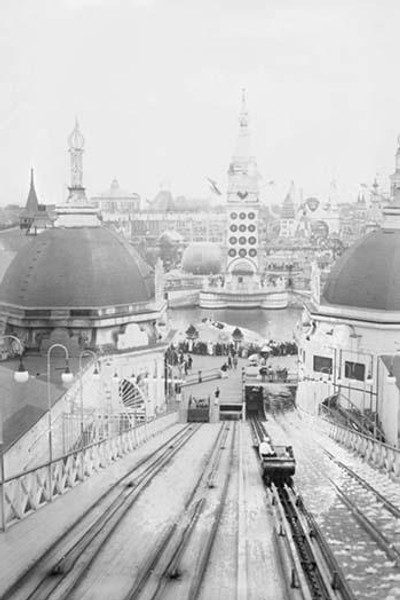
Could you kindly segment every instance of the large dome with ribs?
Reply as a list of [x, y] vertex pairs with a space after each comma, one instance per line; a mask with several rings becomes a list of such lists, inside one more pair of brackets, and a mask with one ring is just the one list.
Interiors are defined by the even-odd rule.
[[322, 303], [326, 305], [338, 305], [377, 310], [400, 311], [400, 230], [385, 228], [369, 234], [357, 242], [343, 254], [330, 273], [322, 294]]
[[54, 308], [105, 307], [147, 302], [154, 297], [154, 278], [150, 267], [144, 262], [133, 248], [118, 236], [104, 227], [78, 227], [74, 228], [54, 228], [32, 237], [19, 251], [9, 266], [0, 285], [0, 303], [30, 308]]

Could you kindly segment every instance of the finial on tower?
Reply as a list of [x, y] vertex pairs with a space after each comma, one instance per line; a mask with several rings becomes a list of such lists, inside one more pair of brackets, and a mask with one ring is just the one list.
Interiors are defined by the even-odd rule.
[[241, 127], [247, 127], [248, 125], [248, 114], [246, 100], [246, 89], [242, 87], [241, 111], [240, 112], [239, 123]]
[[78, 118], [76, 115], [75, 120], [75, 126], [73, 130], [68, 139], [69, 151], [83, 151], [84, 145], [85, 145], [85, 141], [84, 137], [81, 132], [79, 126]]
[[34, 188], [34, 170], [32, 167], [30, 170], [30, 187], [33, 188]]

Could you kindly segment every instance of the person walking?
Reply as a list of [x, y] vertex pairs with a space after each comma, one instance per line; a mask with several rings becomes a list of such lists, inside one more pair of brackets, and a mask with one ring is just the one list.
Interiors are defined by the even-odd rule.
[[220, 392], [219, 387], [217, 387], [214, 394], [215, 398], [214, 404], [218, 404], [219, 400]]
[[233, 357], [233, 366], [236, 371], [238, 364], [238, 358], [236, 353]]

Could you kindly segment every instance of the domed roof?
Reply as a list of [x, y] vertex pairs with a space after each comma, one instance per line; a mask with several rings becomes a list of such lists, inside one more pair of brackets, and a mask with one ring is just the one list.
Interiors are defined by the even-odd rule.
[[376, 310], [400, 311], [400, 230], [385, 228], [367, 235], [348, 249], [336, 263], [329, 276], [322, 295], [322, 303], [327, 304], [347, 306]]
[[211, 242], [193, 242], [184, 251], [182, 259], [182, 267], [184, 271], [196, 274], [212, 274], [219, 273], [221, 270], [221, 261], [222, 263], [221, 252], [219, 246]]
[[73, 227], [69, 228], [53, 228], [31, 238], [29, 242], [21, 248], [8, 268], [0, 285], [0, 303], [9, 304], [30, 308], [57, 307], [94, 307], [123, 305], [150, 301], [154, 295], [154, 279], [151, 269], [127, 243], [111, 231], [103, 227]]

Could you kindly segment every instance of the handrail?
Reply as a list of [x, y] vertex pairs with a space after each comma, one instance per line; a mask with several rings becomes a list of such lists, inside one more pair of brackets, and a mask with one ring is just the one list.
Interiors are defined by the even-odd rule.
[[359, 415], [361, 420], [360, 426], [365, 429], [369, 430], [369, 428], [364, 426], [367, 422], [371, 428], [377, 432], [378, 432], [381, 437], [384, 437], [384, 433], [377, 422], [359, 409], [340, 389], [337, 395], [339, 399], [343, 397], [350, 406], [355, 412], [355, 413]]
[[[20, 478], [43, 468], [67, 459], [71, 456], [78, 454], [82, 452], [82, 447], [72, 450], [61, 455], [51, 461], [47, 461], [41, 464], [16, 474], [4, 479], [4, 484]], [[152, 422], [167, 416], [168, 412], [157, 416], [145, 422], [138, 422], [133, 427], [129, 428], [122, 432], [119, 432], [91, 443], [84, 446], [83, 450], [88, 450], [109, 441], [117, 439], [123, 434], [143, 427]], [[120, 415], [114, 415], [112, 416], [116, 418], [121, 415], [122, 416], [126, 417], [125, 413], [120, 413]]]

